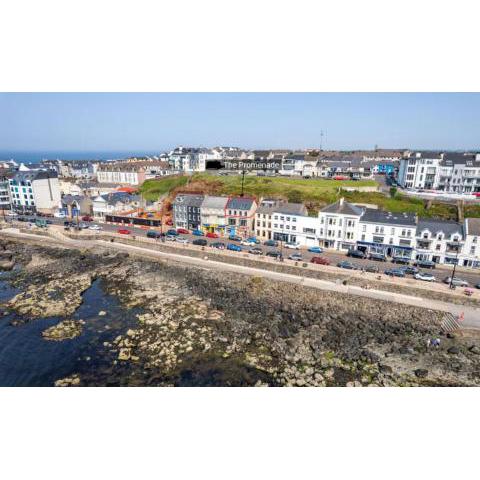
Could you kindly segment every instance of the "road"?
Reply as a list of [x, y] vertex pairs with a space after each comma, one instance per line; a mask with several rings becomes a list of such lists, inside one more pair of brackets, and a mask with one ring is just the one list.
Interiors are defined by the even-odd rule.
[[[367, 259], [347, 258], [345, 253], [330, 250], [326, 250], [321, 254], [312, 253], [303, 248], [299, 250], [292, 250], [285, 248], [283, 244], [279, 244], [278, 248], [261, 245], [256, 245], [262, 249], [263, 255], [270, 251], [280, 251], [286, 258], [293, 253], [301, 253], [302, 261], [310, 262], [311, 258], [315, 256], [320, 256], [328, 259], [333, 266], [342, 261], [348, 260], [360, 269], [369, 266], [374, 266], [378, 267], [380, 272], [388, 269], [400, 267], [390, 262], [377, 262]], [[467, 281], [472, 288], [480, 283], [480, 272], [466, 271], [461, 271], [458, 269], [455, 276]], [[208, 241], [208, 246], [213, 243], [217, 242], [221, 242], [226, 244], [233, 243], [240, 246], [244, 251], [248, 251], [250, 247], [240, 245], [240, 242], [231, 241], [223, 238], [213, 239], [202, 237], [198, 237], [190, 234], [186, 235], [182, 234], [182, 237], [188, 238], [189, 242], [199, 238], [203, 238]], [[433, 270], [428, 270], [428, 272], [434, 275], [437, 282], [441, 282], [451, 274], [453, 267], [447, 266], [440, 266]], [[105, 232], [117, 232], [121, 227], [104, 223], [100, 224], [94, 222], [90, 223], [100, 225]], [[124, 227], [131, 231], [135, 236], [146, 236], [146, 231], [143, 227]], [[57, 225], [63, 225], [65, 219], [51, 218], [50, 221]], [[23, 225], [19, 222], [15, 222], [17, 227]], [[27, 218], [35, 218], [31, 216]], [[164, 227], [167, 229], [172, 227]]]
[[336, 292], [408, 305], [451, 313], [456, 316], [462, 315], [464, 319], [460, 325], [464, 328], [480, 329], [480, 309], [475, 307], [440, 301], [393, 292], [373, 289], [365, 289], [355, 285], [343, 285], [342, 283], [290, 274], [218, 261], [211, 259], [192, 257], [176, 253], [153, 250], [139, 246], [108, 242], [104, 240], [62, 240], [49, 237], [41, 237], [31, 234], [4, 232], [10, 236], [24, 238], [31, 238], [42, 243], [48, 243], [52, 242], [59, 243], [68, 248], [89, 248], [102, 247], [130, 252], [144, 258], [165, 258], [206, 268], [258, 276], [284, 282], [293, 283], [328, 291]]

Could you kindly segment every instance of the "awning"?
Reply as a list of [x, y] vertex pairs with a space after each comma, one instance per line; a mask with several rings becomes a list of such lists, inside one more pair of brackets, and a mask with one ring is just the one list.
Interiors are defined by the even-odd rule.
[[369, 242], [361, 241], [357, 241], [357, 245], [371, 246], [384, 248], [388, 248], [401, 249], [410, 251], [414, 249], [411, 247], [401, 246], [389, 244], [385, 244]]

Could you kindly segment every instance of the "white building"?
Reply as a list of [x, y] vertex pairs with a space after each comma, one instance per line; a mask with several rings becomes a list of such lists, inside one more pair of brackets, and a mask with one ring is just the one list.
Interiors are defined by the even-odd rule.
[[414, 214], [404, 213], [392, 213], [374, 209], [366, 208], [363, 213], [358, 224], [359, 227], [357, 244], [357, 248], [368, 253], [380, 253], [390, 257], [412, 257], [414, 251], [415, 245], [417, 218]]
[[319, 212], [319, 236], [320, 246], [341, 250], [348, 250], [355, 247], [355, 243], [358, 239], [359, 225], [359, 221], [364, 212], [361, 208], [347, 202], [346, 203], [342, 197], [339, 201], [326, 207]]
[[466, 218], [464, 224], [464, 234], [463, 257], [460, 264], [467, 267], [473, 267], [480, 268], [480, 218]]
[[113, 192], [107, 194], [101, 195], [93, 199], [92, 206], [93, 216], [99, 220], [103, 220], [108, 215], [118, 214], [127, 211], [141, 207], [143, 202], [139, 195], [134, 195], [124, 192]]
[[163, 161], [155, 161], [143, 160], [141, 161], [117, 162], [110, 162], [99, 165], [97, 171], [97, 180], [101, 183], [113, 183], [125, 185], [141, 185], [146, 179], [172, 174], [168, 163]]
[[57, 172], [52, 170], [30, 170], [22, 164], [18, 170], [9, 181], [9, 192], [12, 204], [12, 209], [24, 212], [29, 212], [54, 213], [60, 203], [61, 197], [60, 189]]
[[[272, 232], [272, 239], [277, 241], [298, 243], [305, 241], [306, 234], [307, 232], [303, 232], [303, 228], [309, 228], [308, 220], [304, 219], [309, 216], [307, 210], [303, 204], [293, 203], [281, 203], [278, 205], [274, 206], [274, 210], [271, 216]], [[315, 232], [312, 232], [311, 236], [315, 237]], [[311, 221], [315, 224], [316, 217]], [[314, 226], [312, 230], [316, 230]]]
[[401, 160], [399, 169], [398, 182], [401, 187], [408, 189], [422, 189], [443, 191], [453, 193], [467, 193], [480, 192], [480, 154], [475, 154], [428, 152], [416, 152]]

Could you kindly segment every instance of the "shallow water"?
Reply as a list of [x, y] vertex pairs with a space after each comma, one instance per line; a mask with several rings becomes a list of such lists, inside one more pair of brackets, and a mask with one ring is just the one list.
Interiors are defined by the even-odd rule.
[[[81, 335], [73, 339], [58, 341], [47, 341], [42, 336], [42, 331], [64, 319], [59, 317], [36, 319], [26, 323], [13, 326], [10, 321], [21, 318], [12, 313], [0, 318], [0, 386], [52, 386], [56, 380], [86, 370], [93, 372], [97, 369], [101, 370], [106, 364], [111, 364], [112, 359], [102, 343], [110, 341], [136, 324], [138, 309], [124, 309], [116, 297], [104, 292], [101, 281], [97, 279], [83, 295], [83, 303], [70, 319], [81, 319], [85, 321]], [[5, 302], [19, 292], [8, 284], [4, 276], [0, 276], [0, 302]], [[108, 312], [104, 317], [97, 314], [102, 310]]]

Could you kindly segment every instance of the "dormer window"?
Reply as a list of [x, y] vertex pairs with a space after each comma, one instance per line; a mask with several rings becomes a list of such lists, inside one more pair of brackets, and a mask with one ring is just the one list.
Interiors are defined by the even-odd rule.
[[443, 238], [443, 233], [442, 235], [441, 233], [437, 235], [437, 239], [440, 240], [444, 239]]
[[429, 233], [427, 232], [423, 232], [423, 235], [422, 235], [424, 239], [428, 239], [429, 237]]

